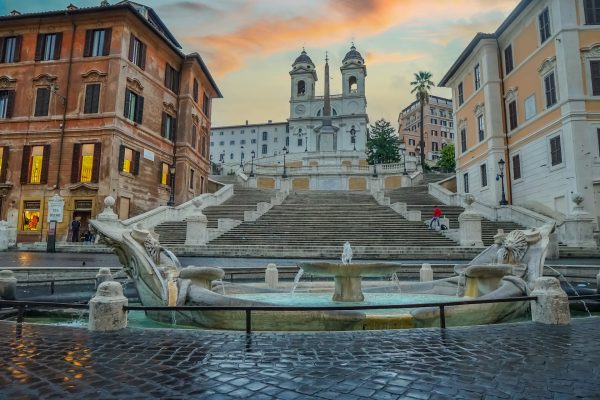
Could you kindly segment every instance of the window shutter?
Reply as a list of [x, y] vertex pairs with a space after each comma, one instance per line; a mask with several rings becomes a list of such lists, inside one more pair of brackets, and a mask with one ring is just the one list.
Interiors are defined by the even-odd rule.
[[102, 53], [104, 56], [109, 55], [110, 51], [111, 41], [112, 30], [111, 28], [107, 28], [106, 30], [105, 28], [104, 44], [103, 49], [103, 53]]
[[94, 145], [94, 149], [92, 175], [92, 182], [94, 183], [98, 183], [99, 181], [99, 171], [101, 159], [101, 143], [95, 143]]
[[40, 61], [42, 58], [43, 46], [44, 48], [45, 35], [43, 34], [38, 34], [37, 37], [36, 47], [35, 56], [35, 61]]
[[130, 104], [130, 99], [131, 93], [130, 91], [126, 89], [124, 105], [124, 115], [127, 119], [129, 117], [128, 112]]
[[164, 137], [165, 137], [166, 130], [167, 128], [166, 123], [167, 125], [167, 116], [166, 112], [163, 111], [162, 113], [161, 128], [161, 136]]
[[60, 32], [56, 34], [56, 40], [53, 59], [55, 60], [59, 60], [60, 58], [62, 44], [62, 40], [63, 34], [64, 33]]
[[158, 164], [158, 183], [161, 184], [162, 184], [162, 173], [163, 163], [162, 161], [158, 161], [157, 166]]
[[15, 92], [16, 91], [12, 90], [8, 92], [8, 101], [6, 117], [10, 119], [13, 115], [14, 111], [15, 95]]
[[50, 152], [50, 145], [44, 145], [43, 156], [42, 169], [40, 183], [43, 184], [47, 184], [48, 179], [48, 175]]
[[129, 49], [128, 56], [129, 61], [134, 62], [133, 58], [134, 48], [134, 34], [130, 35]]
[[0, 182], [4, 183], [6, 180], [8, 165], [10, 151], [9, 153], [9, 147], [4, 145], [3, 150], [2, 164], [0, 167], [1, 171], [0, 172]]
[[98, 113], [99, 111], [99, 100], [101, 85], [99, 84], [94, 84], [93, 87], [93, 93], [91, 106], [94, 113]]
[[146, 55], [146, 45], [142, 43], [141, 44], [141, 49], [140, 54], [141, 52], [140, 59], [140, 67], [143, 71], [145, 69]]
[[120, 172], [123, 171], [124, 161], [125, 150], [125, 146], [123, 145], [121, 145], [119, 149], [118, 167], [118, 171]]
[[140, 152], [138, 151], [134, 151], [133, 170], [133, 174], [137, 176], [139, 173], [140, 156]]
[[91, 113], [91, 106], [93, 94], [93, 85], [87, 85], [86, 88], [85, 94], [84, 113], [89, 114], [87, 113]]
[[27, 145], [23, 147], [21, 172], [20, 181], [21, 184], [26, 184], [28, 183], [29, 175], [29, 167], [31, 150], [31, 146]]
[[0, 63], [4, 63], [5, 61], [4, 56], [4, 52], [5, 38], [1, 37], [0, 37]]
[[165, 72], [164, 85], [168, 88], [170, 88], [170, 75], [171, 69], [168, 63], [167, 63], [165, 68]]
[[80, 182], [81, 164], [81, 144], [76, 142], [73, 146], [72, 166], [71, 173], [71, 183], [75, 183]]
[[142, 124], [143, 120], [143, 113], [144, 103], [144, 99], [143, 97], [138, 95], [137, 105], [136, 116], [137, 120], [136, 121], [137, 123]]
[[20, 58], [22, 43], [22, 36], [20, 35], [18, 36], [16, 36], [16, 40], [14, 54], [14, 62], [20, 62]]
[[175, 118], [171, 118], [171, 137], [169, 138], [172, 142], [176, 142], [177, 140], [177, 119]]
[[85, 57], [90, 57], [92, 52], [93, 41], [94, 31], [92, 30], [86, 30], [85, 37], [85, 43], [83, 55]]

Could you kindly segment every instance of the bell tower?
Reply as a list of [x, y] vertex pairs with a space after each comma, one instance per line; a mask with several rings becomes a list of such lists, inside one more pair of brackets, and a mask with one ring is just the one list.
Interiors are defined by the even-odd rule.
[[365, 78], [367, 74], [365, 63], [363, 58], [354, 45], [353, 43], [350, 50], [345, 56], [342, 63], [343, 64], [341, 68], [343, 87], [343, 97], [365, 97]]
[[303, 49], [300, 55], [296, 59], [293, 64], [290, 72], [291, 80], [291, 101], [302, 101], [310, 99], [314, 96], [315, 90], [315, 82], [318, 80], [314, 64], [304, 49]]

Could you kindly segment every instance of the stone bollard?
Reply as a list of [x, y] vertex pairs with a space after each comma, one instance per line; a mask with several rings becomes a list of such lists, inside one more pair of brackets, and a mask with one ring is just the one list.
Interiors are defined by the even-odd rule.
[[5, 221], [0, 221], [0, 251], [4, 251], [8, 249], [10, 240], [8, 227], [8, 223]]
[[272, 288], [276, 288], [278, 285], [278, 271], [276, 267], [276, 264], [271, 263], [267, 265], [265, 273], [265, 281], [267, 285], [267, 287]]
[[5, 300], [16, 300], [16, 292], [17, 280], [14, 276], [13, 271], [9, 270], [2, 270], [0, 273], [0, 299]]
[[96, 283], [95, 287], [98, 288], [99, 285], [104, 282], [111, 281], [113, 280], [113, 277], [109, 268], [104, 267], [99, 269], [99, 271], [95, 277]]
[[91, 331], [97, 331], [106, 332], [119, 330], [127, 327], [127, 312], [122, 308], [128, 304], [128, 300], [123, 294], [123, 290], [120, 283], [113, 281], [100, 283], [97, 291], [96, 296], [91, 299], [89, 303], [89, 320], [88, 329]]
[[531, 296], [535, 296], [539, 299], [530, 301], [533, 322], [538, 322], [546, 324], [559, 325], [565, 325], [570, 323], [570, 314], [569, 303], [567, 295], [562, 289], [558, 280], [553, 277], [540, 277], [535, 282], [534, 290], [531, 292]]
[[422, 282], [426, 282], [433, 281], [433, 271], [430, 264], [426, 263], [424, 263], [421, 268], [420, 271], [420, 281]]

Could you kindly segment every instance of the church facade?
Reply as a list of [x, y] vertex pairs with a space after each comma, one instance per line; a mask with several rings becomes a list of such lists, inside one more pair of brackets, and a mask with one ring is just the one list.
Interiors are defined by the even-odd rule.
[[366, 66], [363, 58], [353, 45], [342, 61], [340, 69], [343, 90], [341, 94], [329, 94], [329, 60], [326, 60], [324, 79], [324, 96], [316, 96], [316, 87], [318, 76], [315, 65], [305, 50], [295, 59], [290, 72], [290, 115], [286, 122], [270, 122], [266, 124], [249, 124], [212, 128], [210, 148], [212, 162], [226, 166], [225, 171], [250, 161], [252, 152], [257, 163], [262, 158], [277, 156], [285, 150], [289, 153], [317, 153], [356, 152], [360, 155], [364, 155], [366, 148], [368, 121], [365, 84], [367, 73]]

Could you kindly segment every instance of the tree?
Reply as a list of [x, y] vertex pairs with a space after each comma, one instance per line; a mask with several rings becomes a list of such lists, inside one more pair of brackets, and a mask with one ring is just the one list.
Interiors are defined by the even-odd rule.
[[370, 126], [370, 137], [367, 143], [367, 148], [366, 153], [369, 164], [380, 163], [392, 163], [400, 161], [400, 140], [390, 122], [383, 119], [380, 119]]
[[442, 148], [440, 153], [440, 157], [437, 162], [437, 166], [445, 171], [449, 172], [453, 172], [455, 169], [455, 151], [454, 144], [448, 144]]
[[428, 104], [429, 95], [431, 88], [435, 84], [431, 81], [432, 75], [430, 72], [422, 71], [417, 72], [419, 73], [415, 73], [415, 80], [409, 84], [414, 87], [410, 92], [416, 94], [416, 97], [420, 104], [420, 151], [421, 165], [424, 171], [425, 169], [425, 147], [423, 125], [424, 127], [424, 107], [427, 102]]

